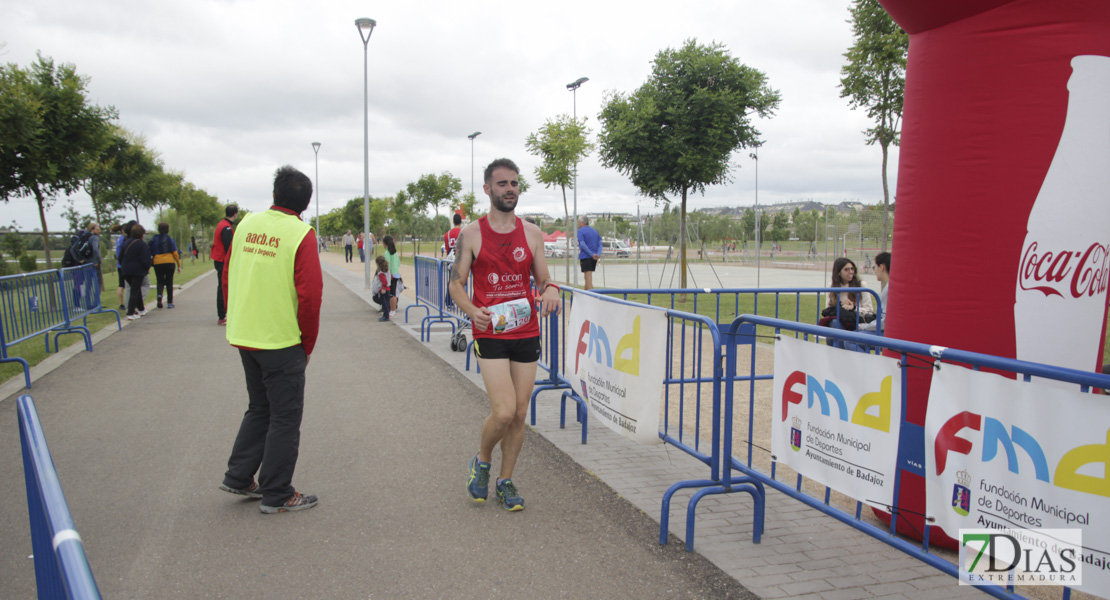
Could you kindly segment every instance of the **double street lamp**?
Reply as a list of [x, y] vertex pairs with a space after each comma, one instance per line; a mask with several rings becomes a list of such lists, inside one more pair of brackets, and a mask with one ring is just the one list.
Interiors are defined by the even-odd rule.
[[[370, 229], [369, 222], [369, 180], [368, 157], [368, 68], [367, 64], [368, 42], [376, 24], [375, 20], [368, 18], [357, 18], [355, 23], [364, 46], [364, 221], [363, 231], [369, 234]], [[371, 267], [372, 259], [364, 262], [364, 283], [366, 289], [371, 289], [372, 283]]]
[[[578, 221], [577, 204], [577, 158], [574, 165], [573, 182], [573, 197], [574, 219], [573, 229], [574, 235], [574, 239], [577, 240], [577, 225]], [[576, 113], [576, 90], [590, 78], [586, 77], [580, 77], [579, 79], [566, 85], [567, 89], [572, 92], [573, 100], [573, 117], [575, 124], [577, 124]], [[574, 285], [578, 286], [578, 269], [573, 271]], [[569, 260], [570, 251], [572, 246], [568, 238], [567, 251]]]
[[[318, 166], [318, 151], [321, 146], [321, 142], [313, 142], [312, 144], [315, 156], [315, 180], [314, 193], [316, 201], [316, 234], [319, 239], [320, 233], [319, 208]], [[318, 239], [318, 252], [320, 248], [320, 244]]]
[[475, 138], [483, 132], [477, 131], [467, 136], [472, 143], [471, 145], [472, 149], [472, 179], [471, 194], [473, 199], [475, 193], [474, 180], [474, 142]]

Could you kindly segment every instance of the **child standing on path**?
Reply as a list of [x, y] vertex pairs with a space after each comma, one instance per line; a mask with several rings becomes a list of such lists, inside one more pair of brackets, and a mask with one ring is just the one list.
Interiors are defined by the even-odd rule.
[[373, 279], [371, 287], [372, 295], [374, 301], [382, 306], [380, 321], [390, 321], [391, 300], [392, 296], [391, 291], [391, 280], [388, 264], [384, 256], [377, 256], [375, 260], [377, 267], [377, 271]]

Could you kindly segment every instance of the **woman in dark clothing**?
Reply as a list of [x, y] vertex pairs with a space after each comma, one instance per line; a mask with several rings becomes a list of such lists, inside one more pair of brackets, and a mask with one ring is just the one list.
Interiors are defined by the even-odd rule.
[[143, 281], [152, 265], [152, 256], [148, 244], [142, 240], [146, 230], [140, 225], [136, 224], [131, 229], [129, 237], [123, 244], [120, 251], [121, 259], [121, 271], [130, 289], [130, 294], [127, 307], [127, 320], [135, 320], [146, 314], [141, 288]]
[[175, 267], [177, 272], [181, 272], [182, 266], [178, 249], [174, 240], [168, 235], [169, 229], [169, 223], [163, 222], [158, 224], [158, 234], [154, 236], [148, 244], [153, 258], [153, 267], [156, 278], [157, 308], [163, 308], [163, 287], [166, 291], [168, 308], [174, 308], [173, 297], [173, 282]]

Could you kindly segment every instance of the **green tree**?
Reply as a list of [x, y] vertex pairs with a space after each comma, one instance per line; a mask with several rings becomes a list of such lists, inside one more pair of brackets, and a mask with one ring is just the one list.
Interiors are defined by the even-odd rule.
[[160, 205], [169, 203], [171, 197], [181, 185], [181, 180], [174, 178], [165, 172], [164, 167], [156, 152], [150, 149], [142, 138], [137, 136], [128, 136], [127, 144], [124, 149], [116, 158], [115, 166], [118, 174], [113, 184], [99, 192], [98, 197], [102, 198], [106, 208], [113, 211], [131, 209], [134, 213], [134, 220], [139, 221], [138, 209], [143, 208], [152, 209]]
[[759, 133], [751, 123], [751, 116], [770, 117], [779, 104], [780, 94], [768, 86], [764, 73], [742, 64], [730, 55], [722, 44], [699, 45], [691, 39], [679, 50], [666, 49], [656, 55], [650, 79], [632, 94], [611, 93], [601, 112], [600, 155], [602, 164], [626, 175], [642, 194], [659, 202], [670, 202], [668, 194], [681, 196], [679, 232], [682, 288], [687, 286], [686, 247], [687, 196], [690, 191], [704, 193], [706, 186], [730, 182], [730, 157], [733, 150], [760, 145]]
[[888, 206], [889, 202], [888, 165], [889, 146], [899, 144], [909, 40], [908, 35], [894, 21], [876, 0], [854, 0], [850, 10], [854, 44], [844, 55], [849, 62], [841, 69], [841, 97], [848, 97], [851, 109], [865, 107], [875, 126], [864, 131], [867, 145], [879, 144], [882, 150], [883, 226], [881, 249], [886, 250], [889, 227]]
[[[354, 236], [363, 230], [364, 222], [364, 199], [361, 195], [351, 199], [342, 207], [332, 210], [327, 214], [336, 214], [340, 217], [329, 217], [329, 223], [325, 227], [323, 214], [321, 218], [321, 227], [326, 235], [343, 235], [349, 228]], [[370, 212], [369, 217], [370, 231], [374, 232], [383, 227], [389, 215], [389, 202], [385, 199], [370, 197]]]
[[13, 64], [0, 67], [0, 194], [6, 203], [10, 197], [34, 197], [38, 205], [47, 268], [53, 268], [45, 213], [59, 192], [70, 195], [80, 187], [90, 164], [109, 142], [110, 121], [116, 117], [115, 110], [90, 104], [86, 95], [87, 78], [78, 75], [73, 64], [55, 65], [54, 60], [39, 55], [28, 71]]
[[344, 207], [338, 207], [320, 215], [320, 229], [319, 234], [323, 236], [336, 236], [343, 235], [346, 230], [343, 220]]
[[450, 207], [452, 211], [461, 209], [468, 219], [474, 213], [476, 202], [476, 196], [470, 192], [466, 192], [458, 198], [458, 202]]
[[86, 214], [82, 214], [77, 211], [74, 201], [71, 198], [67, 203], [67, 207], [62, 213], [70, 227], [70, 230], [75, 232], [85, 227], [89, 221], [95, 220], [94, 216]]
[[135, 176], [134, 169], [136, 165], [141, 163], [143, 148], [131, 143], [135, 136], [118, 125], [112, 125], [108, 144], [95, 160], [91, 162], [87, 171], [84, 188], [91, 200], [96, 221], [102, 224], [118, 219], [104, 201], [104, 192], [118, 186], [129, 184], [131, 178]]
[[370, 206], [369, 223], [371, 232], [379, 231], [383, 228], [389, 217], [389, 211], [392, 201], [390, 198], [372, 198], [370, 200]]
[[812, 242], [817, 240], [823, 227], [823, 215], [815, 210], [808, 212], [797, 211], [794, 220], [794, 226], [795, 236], [803, 241]]
[[[567, 188], [574, 188], [577, 164], [594, 149], [594, 145], [588, 141], [589, 130], [585, 125], [585, 117], [577, 121], [569, 115], [564, 114], [552, 119], [548, 119], [541, 128], [526, 138], [526, 148], [530, 154], [542, 157], [542, 164], [534, 169], [538, 182], [549, 188], [555, 186], [561, 189], [564, 207], [564, 221], [570, 223], [570, 218], [567, 201]], [[565, 256], [566, 281], [570, 276], [570, 252]]]
[[756, 221], [754, 208], [749, 207], [744, 210], [740, 221], [742, 237], [745, 241], [749, 239], [754, 239], [755, 225]]
[[[199, 227], [200, 232], [198, 246], [204, 248], [206, 243], [213, 238], [207, 233], [224, 217], [224, 206], [216, 196], [210, 194], [205, 190], [197, 188], [192, 182], [186, 182], [182, 185], [172, 207], [185, 217], [190, 225]], [[186, 245], [186, 240], [178, 240], [181, 246]]]
[[22, 236], [15, 231], [8, 231], [0, 242], [0, 247], [9, 255], [13, 258], [18, 260], [26, 249], [26, 243]]
[[364, 207], [365, 201], [364, 197], [361, 196], [349, 199], [342, 209], [342, 217], [340, 230], [334, 235], [345, 234], [346, 230], [350, 230], [353, 232], [360, 232], [364, 224]]
[[769, 233], [769, 239], [776, 242], [788, 240], [790, 236], [789, 221], [788, 215], [783, 211], [776, 212], [771, 222], [771, 230]]
[[410, 182], [406, 187], [407, 195], [415, 213], [421, 213], [428, 207], [432, 207], [438, 218], [440, 206], [448, 206], [457, 201], [458, 196], [462, 190], [461, 180], [448, 172], [444, 172], [438, 175], [432, 174], [424, 174], [415, 182]]

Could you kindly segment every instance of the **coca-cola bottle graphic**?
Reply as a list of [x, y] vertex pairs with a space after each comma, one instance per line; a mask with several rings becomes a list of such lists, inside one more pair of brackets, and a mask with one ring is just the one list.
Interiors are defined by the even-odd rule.
[[1057, 148], [1029, 216], [1018, 270], [1014, 311], [1017, 359], [1088, 371], [1097, 369], [1102, 357], [1101, 343], [1107, 304], [1108, 276], [1110, 272], [1110, 57], [1083, 55], [1071, 59], [1072, 73], [1067, 85], [1069, 94], [1065, 124]]

